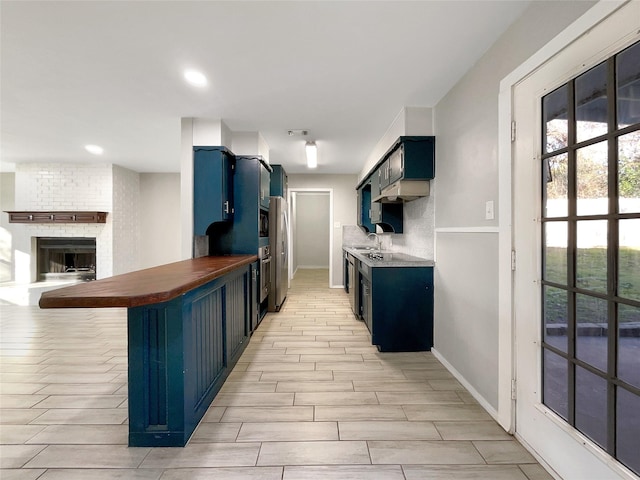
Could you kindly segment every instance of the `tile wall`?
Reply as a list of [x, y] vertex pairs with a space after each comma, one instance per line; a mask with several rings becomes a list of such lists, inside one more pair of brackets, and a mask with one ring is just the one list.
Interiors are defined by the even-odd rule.
[[[417, 199], [404, 204], [404, 221], [402, 234], [386, 233], [378, 233], [382, 248], [391, 250], [426, 259], [434, 259], [434, 213], [433, 180], [432, 183], [432, 195], [427, 197]], [[350, 246], [375, 245], [374, 238], [368, 238], [366, 233], [356, 225], [343, 225], [343, 245]]]

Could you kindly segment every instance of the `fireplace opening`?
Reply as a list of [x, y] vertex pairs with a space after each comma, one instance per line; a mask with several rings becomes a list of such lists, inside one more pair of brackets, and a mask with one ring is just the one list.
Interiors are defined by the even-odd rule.
[[37, 241], [37, 252], [38, 280], [42, 281], [53, 280], [73, 280], [90, 281], [96, 279], [96, 238], [74, 237], [69, 238], [57, 237], [39, 237]]

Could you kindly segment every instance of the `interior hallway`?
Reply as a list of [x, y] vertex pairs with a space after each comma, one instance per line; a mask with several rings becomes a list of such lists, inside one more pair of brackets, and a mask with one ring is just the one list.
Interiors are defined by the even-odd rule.
[[513, 438], [506, 434], [429, 352], [380, 354], [371, 344], [365, 325], [354, 319], [344, 290], [328, 288], [328, 270], [299, 270], [282, 312], [267, 315], [251, 339], [247, 349], [185, 448], [127, 448], [126, 309], [40, 310], [34, 307], [1, 306], [0, 479], [80, 480], [273, 479], [431, 479], [541, 480], [551, 478]]

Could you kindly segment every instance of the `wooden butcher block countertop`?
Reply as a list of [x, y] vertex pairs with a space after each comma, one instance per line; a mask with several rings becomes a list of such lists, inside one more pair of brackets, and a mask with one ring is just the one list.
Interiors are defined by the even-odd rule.
[[49, 291], [42, 294], [39, 304], [41, 308], [70, 308], [135, 307], [168, 301], [188, 291], [205, 284], [240, 267], [257, 261], [257, 255], [231, 255], [227, 256], [212, 256], [186, 260], [71, 286]]

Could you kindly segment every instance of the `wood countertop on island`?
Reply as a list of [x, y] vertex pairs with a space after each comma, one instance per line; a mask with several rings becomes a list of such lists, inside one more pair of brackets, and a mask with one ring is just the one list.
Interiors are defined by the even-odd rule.
[[257, 255], [231, 255], [227, 256], [209, 256], [181, 261], [80, 284], [49, 291], [42, 294], [39, 303], [40, 308], [74, 308], [135, 307], [168, 301], [188, 291], [205, 284], [238, 268], [258, 260]]

